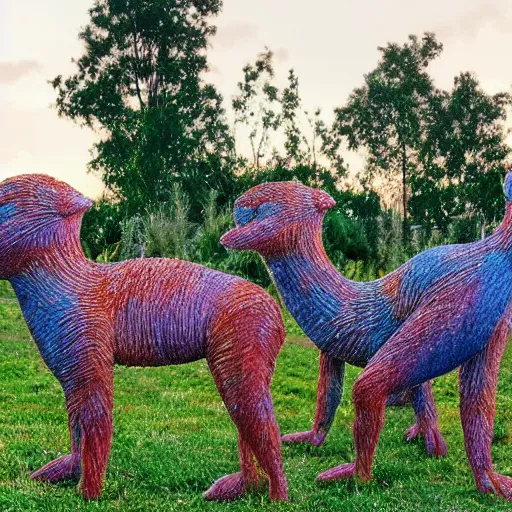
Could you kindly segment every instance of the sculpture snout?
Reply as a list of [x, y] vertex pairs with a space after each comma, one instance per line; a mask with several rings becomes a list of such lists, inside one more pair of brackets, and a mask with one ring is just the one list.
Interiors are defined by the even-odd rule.
[[222, 235], [220, 239], [220, 243], [225, 247], [231, 249], [239, 249], [239, 245], [237, 242], [237, 228], [235, 228]]
[[84, 212], [88, 210], [92, 206], [93, 202], [78, 192], [73, 190], [69, 192], [67, 190], [65, 194], [60, 202], [59, 209], [59, 214], [63, 217], [69, 217], [77, 213]]
[[314, 202], [315, 206], [319, 211], [323, 212], [334, 207], [336, 205], [336, 201], [327, 193], [320, 190], [315, 190], [314, 198]]

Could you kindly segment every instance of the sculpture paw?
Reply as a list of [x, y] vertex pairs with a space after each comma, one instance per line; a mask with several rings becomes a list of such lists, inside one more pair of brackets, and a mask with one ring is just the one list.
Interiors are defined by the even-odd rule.
[[96, 500], [100, 498], [102, 491], [102, 482], [100, 477], [87, 485], [82, 478], [78, 490], [83, 496], [86, 501], [91, 500]]
[[313, 446], [318, 446], [322, 445], [324, 441], [326, 436], [326, 432], [316, 432], [312, 430], [308, 431], [289, 434], [284, 435], [281, 439], [284, 444], [296, 444], [301, 443], [310, 444]]
[[30, 475], [30, 478], [34, 480], [39, 480], [54, 483], [66, 480], [72, 480], [77, 481], [80, 479], [81, 469], [79, 460], [71, 455], [66, 455], [52, 461]]
[[425, 429], [425, 433], [417, 424], [415, 424], [406, 431], [406, 441], [410, 441], [416, 438], [421, 437], [425, 439], [426, 451], [429, 456], [439, 458], [447, 455], [448, 453], [447, 445], [441, 433], [437, 427], [432, 427]]
[[502, 497], [508, 500], [512, 501], [512, 478], [492, 471], [490, 471], [485, 473], [483, 477], [477, 483], [477, 487], [480, 492], [491, 493]]
[[213, 501], [229, 501], [240, 497], [245, 493], [245, 489], [242, 474], [243, 473], [240, 472], [224, 476], [215, 482], [203, 495], [206, 500]]
[[355, 463], [347, 463], [332, 468], [318, 475], [316, 479], [318, 481], [343, 480], [341, 479], [353, 479], [355, 476]]
[[274, 481], [270, 481], [269, 486], [269, 497], [271, 501], [288, 501], [288, 495], [287, 482], [284, 476], [279, 479]]

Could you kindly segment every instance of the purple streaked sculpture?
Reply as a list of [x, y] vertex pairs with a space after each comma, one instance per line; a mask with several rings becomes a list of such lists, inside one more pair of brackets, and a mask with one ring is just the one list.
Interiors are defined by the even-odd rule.
[[161, 258], [130, 260], [115, 264], [99, 264], [85, 258], [80, 241], [80, 228], [83, 214], [92, 205], [90, 201], [66, 184], [44, 175], [20, 175], [0, 183], [0, 279], [8, 279], [12, 285], [31, 333], [44, 361], [63, 387], [68, 417], [71, 452], [47, 464], [31, 475], [33, 479], [55, 482], [63, 480], [80, 480], [79, 488], [86, 499], [99, 498], [112, 444], [112, 424], [114, 363], [129, 366], [156, 366], [181, 364], [205, 358], [226, 408], [238, 430], [240, 472], [220, 478], [204, 495], [211, 500], [229, 500], [240, 496], [264, 478], [268, 479], [270, 499], [287, 500], [287, 484], [282, 468], [280, 434], [273, 408], [270, 386], [277, 356], [284, 341], [285, 333], [278, 305], [263, 289], [245, 280], [185, 261]]
[[222, 244], [232, 249], [255, 250], [262, 256], [288, 309], [308, 336], [321, 350], [320, 380], [315, 424], [312, 431], [285, 436], [287, 440], [320, 444], [328, 431], [339, 403], [345, 363], [366, 367], [355, 383], [352, 393], [356, 414], [353, 431], [356, 454], [355, 462], [338, 466], [318, 475], [319, 480], [348, 479], [357, 476], [364, 481], [370, 479], [374, 454], [385, 419], [385, 404], [404, 394], [411, 396], [416, 415], [416, 425], [409, 430], [408, 437], [424, 435], [429, 453], [440, 455], [447, 449], [438, 428], [430, 380], [460, 367], [460, 389], [461, 415], [466, 450], [478, 490], [512, 499], [512, 478], [497, 473], [492, 466], [491, 451], [498, 374], [512, 315], [512, 174], [508, 173], [505, 182], [506, 210], [504, 219], [493, 235], [484, 240], [469, 244], [442, 246], [421, 253], [384, 278], [366, 283], [353, 282], [343, 277], [328, 260], [322, 244], [322, 225], [325, 212], [336, 204], [328, 194], [293, 182], [265, 183], [250, 190], [235, 201], [235, 219], [237, 227], [221, 237]]

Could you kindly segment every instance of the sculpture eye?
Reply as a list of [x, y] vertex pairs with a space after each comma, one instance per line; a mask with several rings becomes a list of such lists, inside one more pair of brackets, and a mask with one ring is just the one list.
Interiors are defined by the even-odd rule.
[[253, 208], [240, 206], [236, 206], [234, 212], [234, 216], [236, 224], [241, 227], [248, 224], [255, 218], [257, 210]]
[[14, 214], [16, 209], [14, 204], [10, 203], [3, 203], [5, 204], [0, 204], [0, 224], [4, 224], [3, 223], [8, 221]]
[[277, 208], [275, 204], [270, 202], [264, 202], [255, 208], [245, 207], [240, 206], [235, 208], [234, 215], [236, 224], [240, 227], [245, 226], [254, 220], [262, 220], [273, 215], [273, 214], [277, 212]]
[[276, 205], [275, 204], [270, 202], [268, 202], [260, 204], [256, 210], [256, 215], [259, 220], [261, 220], [270, 217], [276, 213], [277, 213], [278, 209]]

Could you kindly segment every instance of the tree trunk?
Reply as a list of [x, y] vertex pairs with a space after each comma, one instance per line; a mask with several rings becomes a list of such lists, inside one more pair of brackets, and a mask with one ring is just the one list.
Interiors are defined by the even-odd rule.
[[481, 238], [483, 241], [486, 237], [486, 222], [485, 217], [482, 217], [481, 224]]
[[402, 143], [402, 191], [403, 213], [402, 240], [404, 245], [407, 243], [408, 235], [407, 229], [408, 225], [407, 220], [407, 161], [406, 148], [405, 143]]

